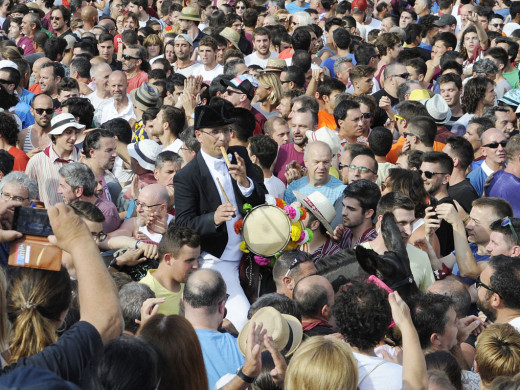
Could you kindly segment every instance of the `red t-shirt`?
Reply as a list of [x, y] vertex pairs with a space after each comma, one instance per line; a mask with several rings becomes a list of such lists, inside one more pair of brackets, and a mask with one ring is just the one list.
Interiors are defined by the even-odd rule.
[[20, 171], [25, 172], [27, 164], [29, 160], [29, 158], [26, 154], [26, 153], [19, 149], [15, 147], [11, 147], [8, 151], [8, 153], [12, 155], [14, 158], [14, 162], [13, 171]]
[[146, 81], [148, 81], [148, 75], [146, 72], [142, 71], [135, 76], [127, 80], [128, 83], [127, 88], [127, 93], [131, 93], [129, 92], [137, 88]]
[[286, 167], [287, 164], [294, 160], [303, 167], [305, 166], [304, 159], [304, 152], [299, 152], [295, 150], [293, 142], [280, 146], [276, 164], [274, 170], [274, 174], [287, 185], [287, 181], [285, 177]]

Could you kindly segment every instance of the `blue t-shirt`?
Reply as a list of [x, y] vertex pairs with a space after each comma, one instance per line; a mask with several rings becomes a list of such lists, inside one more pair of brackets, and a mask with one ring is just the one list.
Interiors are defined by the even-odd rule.
[[472, 171], [467, 175], [467, 179], [468, 179], [475, 189], [479, 197], [481, 197], [484, 192], [484, 185], [486, 180], [488, 176], [482, 168], [480, 165], [479, 167]]
[[305, 6], [301, 7], [296, 4], [296, 1], [294, 1], [290, 3], [285, 5], [285, 9], [291, 14], [302, 11], [304, 11], [310, 7], [309, 3], [304, 3], [304, 5]]
[[[477, 254], [478, 248], [476, 244], [472, 243], [469, 244], [469, 245], [477, 263], [483, 261], [488, 261], [490, 257], [490, 255], [481, 255]], [[456, 261], [452, 270], [452, 274], [460, 278], [466, 283], [470, 285], [474, 284], [475, 280], [469, 278], [461, 277], [460, 274], [460, 270], [457, 262]], [[455, 255], [455, 251], [453, 251], [452, 254]]]
[[[333, 78], [337, 78], [337, 77], [334, 71], [334, 64], [336, 60], [331, 57], [329, 57], [323, 61], [321, 65], [322, 67], [326, 67], [329, 69], [331, 77]], [[347, 57], [352, 59], [352, 62], [355, 67], [357, 63], [354, 55], [350, 53], [350, 54], [347, 55]]]
[[209, 383], [209, 390], [213, 389], [217, 381], [223, 376], [227, 374], [235, 374], [239, 368], [244, 364], [245, 360], [238, 347], [237, 339], [227, 333], [221, 333], [217, 331], [206, 329], [195, 329], [201, 346], [204, 361]]
[[288, 205], [297, 200], [293, 193], [295, 190], [300, 192], [307, 196], [318, 190], [321, 193], [333, 204], [335, 203], [337, 199], [342, 197], [343, 192], [346, 187], [339, 179], [331, 176], [328, 182], [324, 185], [316, 187], [309, 184], [307, 177], [304, 177], [290, 183], [284, 194], [284, 200]]
[[512, 174], [501, 170], [496, 172], [495, 171], [493, 178], [490, 180], [489, 185], [486, 189], [486, 197], [496, 197], [501, 198], [509, 202], [513, 209], [514, 218], [520, 218], [520, 179]]

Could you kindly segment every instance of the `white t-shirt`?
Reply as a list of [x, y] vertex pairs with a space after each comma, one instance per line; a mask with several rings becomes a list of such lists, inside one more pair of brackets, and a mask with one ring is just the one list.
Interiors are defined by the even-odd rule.
[[162, 150], [165, 151], [171, 151], [177, 153], [179, 153], [179, 151], [181, 148], [183, 144], [183, 141], [179, 138], [176, 139], [176, 140]]
[[[246, 66], [254, 65], [258, 65], [265, 69], [267, 65], [268, 59], [263, 59], [259, 58], [257, 52], [255, 51], [249, 55], [244, 58]], [[270, 57], [268, 58], [272, 58], [277, 57], [277, 53], [271, 52], [270, 53]]]
[[273, 175], [269, 178], [264, 178], [264, 185], [266, 186], [268, 193], [274, 197], [283, 199], [284, 192], [286, 188], [284, 183], [277, 177], [277, 176]]
[[517, 317], [510, 321], [509, 320], [509, 324], [513, 326], [519, 333], [520, 331], [520, 317]]
[[190, 75], [194, 74], [194, 72], [199, 70], [199, 68], [200, 68], [204, 69], [202, 64], [198, 63], [196, 63], [190, 66], [183, 68], [177, 68], [176, 63], [175, 63], [171, 65], [173, 65], [174, 72], [177, 73], [184, 75], [185, 77], [189, 77]]
[[100, 125], [101, 116], [103, 107], [108, 103], [110, 102], [110, 98], [103, 99], [98, 97], [96, 92], [94, 92], [90, 94], [85, 97], [90, 101], [93, 106], [95, 110], [94, 117], [94, 121], [96, 125]]
[[219, 75], [223, 73], [223, 66], [219, 64], [217, 64], [214, 68], [208, 71], [206, 71], [204, 65], [202, 65], [193, 70], [193, 76], [197, 76], [201, 75], [203, 77], [203, 81], [209, 84], [210, 84], [213, 79]]
[[402, 366], [385, 360], [378, 357], [375, 357], [364, 355], [354, 352], [354, 356], [357, 362], [358, 368], [358, 389], [361, 390], [400, 390], [402, 387]]

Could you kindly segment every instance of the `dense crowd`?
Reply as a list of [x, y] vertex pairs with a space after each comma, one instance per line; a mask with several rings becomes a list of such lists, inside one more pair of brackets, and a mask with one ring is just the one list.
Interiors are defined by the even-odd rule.
[[520, 1], [500, 0], [342, 0], [182, 0], [37, 0], [33, 2], [0, 0], [0, 351], [2, 388], [169, 389], [410, 390], [520, 389], [520, 115]]

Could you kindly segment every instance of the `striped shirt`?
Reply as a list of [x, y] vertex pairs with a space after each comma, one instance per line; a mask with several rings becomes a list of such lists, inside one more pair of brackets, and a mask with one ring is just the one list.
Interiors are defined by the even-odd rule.
[[338, 245], [343, 249], [352, 249], [361, 243], [367, 242], [368, 241], [372, 241], [376, 238], [378, 234], [374, 227], [372, 226], [363, 233], [355, 243], [352, 242], [353, 235], [351, 229], [346, 229]]
[[[46, 152], [41, 152], [32, 157], [29, 161], [25, 172], [29, 177], [37, 181], [38, 185], [40, 200], [44, 202], [46, 208], [47, 208], [63, 201], [61, 195], [57, 193], [59, 186], [59, 169], [66, 163], [57, 161], [59, 157], [54, 150], [53, 145], [48, 148], [48, 156]], [[71, 153], [70, 160], [74, 161], [78, 161], [80, 157], [79, 150], [75, 147]]]
[[316, 262], [321, 259], [327, 256], [332, 255], [342, 250], [341, 249], [331, 238], [328, 238], [323, 245], [314, 251], [311, 256], [313, 261]]

